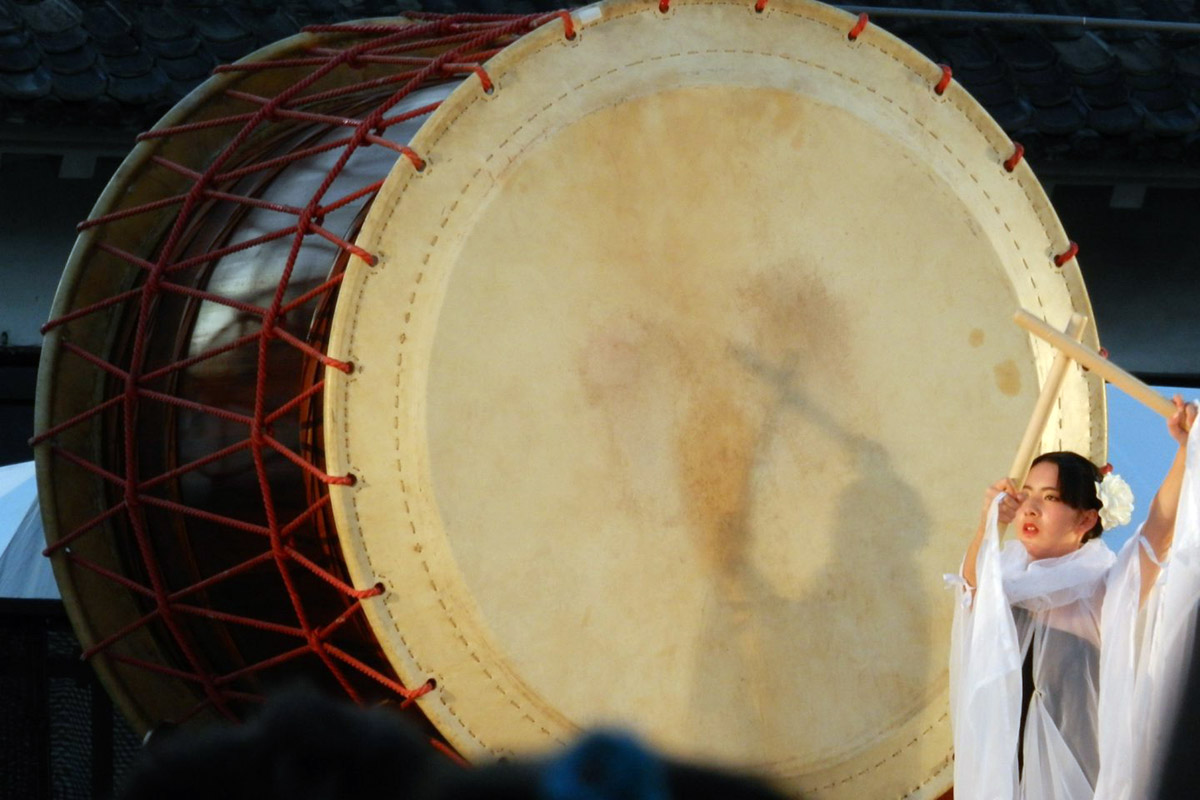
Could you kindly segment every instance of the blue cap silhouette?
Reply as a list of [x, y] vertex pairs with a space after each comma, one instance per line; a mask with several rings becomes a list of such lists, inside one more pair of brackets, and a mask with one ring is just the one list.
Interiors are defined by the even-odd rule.
[[569, 749], [542, 767], [540, 785], [542, 800], [669, 800], [666, 770], [662, 762], [629, 734], [613, 731], [599, 731], [588, 734]]

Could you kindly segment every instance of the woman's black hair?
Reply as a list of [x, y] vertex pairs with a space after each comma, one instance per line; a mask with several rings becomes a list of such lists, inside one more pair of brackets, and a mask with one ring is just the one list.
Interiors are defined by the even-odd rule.
[[[1076, 453], [1067, 451], [1044, 453], [1033, 460], [1031, 467], [1044, 462], [1054, 463], [1058, 469], [1058, 489], [1061, 500], [1067, 505], [1078, 510], [1100, 510], [1102, 506], [1096, 491], [1096, 485], [1102, 478], [1101, 472], [1091, 461]], [[1085, 533], [1081, 542], [1085, 543], [1100, 536], [1104, 530], [1098, 517], [1095, 525]]]

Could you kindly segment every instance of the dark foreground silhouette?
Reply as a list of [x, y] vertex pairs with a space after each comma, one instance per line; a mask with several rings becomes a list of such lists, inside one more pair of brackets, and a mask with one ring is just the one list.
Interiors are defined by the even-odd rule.
[[257, 717], [244, 724], [153, 736], [141, 752], [119, 800], [184, 800], [205, 798], [275, 800], [613, 800], [783, 800], [783, 796], [759, 780], [660, 757], [625, 733], [602, 731], [586, 734], [571, 748], [545, 757], [464, 768], [437, 751], [404, 719], [384, 708], [363, 709], [306, 691], [294, 690], [276, 696]]

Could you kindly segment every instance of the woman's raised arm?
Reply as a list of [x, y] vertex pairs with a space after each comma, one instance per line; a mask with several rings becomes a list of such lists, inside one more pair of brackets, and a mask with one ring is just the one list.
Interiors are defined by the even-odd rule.
[[1174, 536], [1175, 521], [1184, 472], [1188, 432], [1197, 417], [1197, 406], [1193, 404], [1185, 405], [1178, 394], [1173, 397], [1177, 411], [1167, 422], [1169, 432], [1179, 445], [1173, 462], [1150, 506], [1148, 516], [1141, 533], [1156, 555], [1153, 560], [1144, 548], [1140, 554], [1141, 574], [1141, 604], [1145, 602], [1160, 572], [1160, 565], [1168, 555]]

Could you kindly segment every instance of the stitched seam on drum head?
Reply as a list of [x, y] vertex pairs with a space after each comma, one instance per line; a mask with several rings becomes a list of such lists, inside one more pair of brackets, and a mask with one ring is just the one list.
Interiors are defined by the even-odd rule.
[[[431, 672], [417, 657], [404, 635], [389, 603], [383, 601], [383, 608], [392, 623], [398, 638], [419, 673], [427, 674]], [[432, 698], [442, 706], [482, 749], [491, 749], [474, 731], [470, 729], [440, 693], [434, 693]], [[368, 271], [364, 276], [353, 302], [354, 318], [358, 318], [358, 310], [371, 276]], [[407, 483], [401, 477], [400, 484], [406, 513], [410, 514], [409, 523], [410, 532], [415, 536], [417, 532], [411, 517], [411, 511], [407, 496]], [[350, 454], [349, 417], [343, 419], [343, 445], [345, 453]], [[357, 495], [351, 494], [351, 503], [356, 525], [361, 532], [362, 527]], [[370, 550], [362, 548], [371, 574], [378, 575]], [[352, 325], [347, 345], [350, 353], [354, 352], [357, 327]], [[397, 356], [397, 369], [403, 363], [403, 346], [406, 341], [406, 333], [402, 333], [399, 340], [401, 349]], [[343, 389], [343, 404], [347, 404], [352, 382], [347, 381]], [[430, 572], [427, 560], [421, 557], [420, 562], [426, 573]], [[400, 420], [398, 416], [393, 416], [393, 423], [398, 432]], [[403, 471], [403, 464], [397, 459], [396, 466], [398, 473]], [[416, 294], [415, 290], [409, 297], [410, 306], [415, 302]], [[415, 282], [419, 284], [424, 274], [419, 272]], [[406, 313], [405, 324], [412, 318]], [[431, 579], [431, 583], [437, 595], [436, 586]], [[395, 400], [398, 407], [399, 398], [398, 393]], [[419, 554], [420, 543], [416, 545]]]
[[[417, 657], [408, 643], [393, 613], [390, 604], [383, 600], [383, 610], [392, 621], [398, 638], [419, 673], [427, 674], [431, 672]], [[366, 272], [353, 301], [353, 318], [358, 319], [358, 310], [371, 278], [371, 272]], [[344, 453], [350, 454], [350, 444], [349, 419], [347, 415], [342, 421]], [[351, 506], [357, 530], [362, 530], [357, 494], [352, 492], [351, 497]], [[448, 706], [440, 693], [434, 693], [433, 698], [441, 705], [467, 730], [460, 717]], [[347, 352], [354, 353], [357, 326], [351, 326], [347, 344]], [[371, 553], [367, 548], [362, 548], [371, 575], [378, 575]], [[348, 404], [348, 399], [353, 381], [347, 381], [343, 387], [343, 405]], [[470, 732], [475, 741], [482, 747], [489, 749], [474, 732]], [[407, 484], [401, 477], [400, 482], [402, 495], [407, 495]], [[394, 428], [399, 429], [399, 416], [393, 416]], [[406, 496], [404, 502], [405, 512], [410, 514], [410, 507]], [[409, 524], [411, 532], [415, 535], [417, 531], [410, 517]], [[397, 356], [398, 369], [403, 360], [403, 350]], [[398, 472], [402, 472], [402, 463], [397, 459], [396, 466]], [[420, 283], [423, 273], [419, 273], [415, 283]], [[406, 337], [402, 334], [400, 341], [402, 347]], [[427, 564], [423, 558], [421, 564], [429, 571]], [[415, 297], [415, 291], [410, 297], [410, 306]], [[399, 399], [397, 394], [396, 405], [398, 406]], [[410, 318], [406, 313], [405, 322]]]
[[[1032, 171], [1015, 175], [1019, 186], [1029, 205], [1034, 212], [1052, 249], [1056, 235], [1052, 230], [1041, 204], [1031, 190], [1029, 182]], [[952, 93], [942, 95], [938, 102], [949, 102], [960, 115], [965, 118], [990, 145], [992, 140], [991, 136], [977, 123], [975, 119], [960, 102], [961, 97]], [[895, 62], [905, 70], [925, 81], [926, 78], [894, 54], [890, 48], [886, 48], [872, 37], [865, 38], [859, 37], [854, 44], [863, 43]], [[770, 13], [794, 17], [832, 30], [840, 34], [841, 29], [824, 20], [789, 9], [783, 9], [776, 7], [769, 7]], [[1022, 254], [1021, 261], [1025, 268], [1043, 317], [1045, 304], [1042, 296], [1033, 277], [1032, 270], [1026, 257]], [[1073, 280], [1064, 280], [1065, 287], [1073, 309], [1082, 309], [1081, 298]], [[875, 89], [864, 84], [837, 71], [792, 57], [782, 57], [822, 69], [866, 88], [874, 94], [878, 94]], [[677, 7], [684, 8], [691, 6], [730, 6], [741, 8], [743, 4], [722, 2], [708, 2], [706, 3], [682, 3]], [[637, 9], [609, 17], [609, 21], [635, 13], [652, 13], [645, 9]], [[886, 95], [877, 95], [895, 105], [897, 109], [910, 116], [909, 112]], [[973, 101], [975, 110], [982, 108], [969, 92], [963, 91], [961, 95]], [[1003, 162], [1006, 156], [999, 148], [992, 146], [999, 162]], [[1093, 422], [1092, 436], [1093, 444], [1100, 438]], [[1019, 253], [1022, 252], [1019, 243], [1014, 236], [1013, 243]], [[914, 119], [924, 130], [929, 131], [919, 118]], [[981, 186], [984, 195], [992, 202], [991, 196]], [[993, 205], [998, 217], [1000, 213], [998, 206]], [[901, 40], [901, 46], [912, 48]], [[978, 179], [971, 174], [972, 179], [978, 185]], [[1005, 228], [1011, 233], [1009, 226], [1005, 222]], [[1082, 287], [1082, 275], [1078, 279]], [[1093, 395], [1095, 391], [1089, 390], [1089, 395]], [[1075, 261], [1077, 270], [1079, 263]], [[1011, 143], [1006, 140], [1006, 145]], [[961, 164], [961, 159], [956, 159]]]
[[[628, 69], [652, 62], [697, 55], [741, 53], [745, 55], [778, 58], [828, 72], [859, 86], [865, 86], [861, 82], [836, 70], [791, 55], [748, 49], [735, 50], [723, 48], [712, 48], [701, 51], [691, 50], [653, 56], [629, 62], [618, 68], [614, 68], [594, 74], [590, 79], [582, 81], [574, 86], [575, 91], [621, 69]], [[564, 93], [528, 116], [522, 124], [518, 125], [490, 152], [482, 158], [486, 165], [522, 130], [567, 97], [570, 93]], [[482, 170], [480, 166], [459, 190], [459, 198], [449, 208], [438, 224], [439, 229], [445, 229], [462, 196], [468, 191]], [[438, 602], [447, 613], [447, 619], [455, 631], [456, 636], [474, 660], [482, 665], [472, 645], [462, 636], [459, 626], [439, 595]], [[470, 109], [480, 98], [473, 98], [457, 113], [430, 144], [430, 152], [448, 131], [451, 125]], [[427, 264], [430, 260], [434, 249], [439, 245], [440, 236], [434, 235], [430, 240], [428, 248], [422, 257], [422, 263]], [[520, 710], [525, 710], [505, 690], [501, 684], [493, 679], [492, 686], [508, 699], [511, 705]], [[893, 104], [895, 108], [920, 124], [920, 119], [894, 100], [879, 94]], [[508, 163], [513, 163], [527, 150], [539, 141], [535, 138], [513, 154]], [[892, 754], [885, 761], [897, 757], [920, 738], [933, 730], [932, 725], [909, 745]], [[394, 214], [389, 214], [385, 229], [398, 217]], [[921, 128], [940, 142], [937, 136], [921, 123]], [[536, 721], [526, 713], [523, 718], [532, 723]], [[953, 151], [942, 142], [942, 146], [953, 156]], [[552, 735], [543, 727], [538, 726], [545, 735]], [[955, 160], [964, 167], [963, 161], [955, 156]], [[971, 173], [972, 180], [978, 185], [978, 179]], [[885, 762], [881, 762], [868, 769], [875, 769]], [[427, 565], [422, 563], [428, 572]]]
[[[428, 560], [422, 556], [418, 561], [426, 574], [433, 593], [454, 631], [455, 638], [463, 645], [471, 659], [478, 664], [495, 689], [516, 709], [523, 714], [521, 718], [532, 724], [544, 735], [561, 744], [566, 743], [551, 733], [544, 725], [539, 724], [517, 700], [498, 683], [462, 630], [443, 597], [441, 591], [433, 577]], [[396, 392], [394, 406], [398, 408], [404, 348], [407, 341], [407, 328], [412, 316], [411, 310], [405, 312], [398, 341], [400, 346], [396, 363]], [[466, 733], [483, 749], [492, 750], [445, 699], [443, 693], [435, 693], [436, 700], [456, 721], [462, 730]], [[401, 631], [401, 627], [389, 604], [385, 602], [384, 609], [392, 623], [398, 638], [419, 672], [428, 674], [432, 671], [421, 663]], [[438, 227], [443, 230], [475, 178], [483, 171], [480, 167], [473, 173], [471, 179], [460, 189], [460, 196], [448, 208]], [[418, 536], [416, 527], [411, 518], [407, 483], [401, 478], [400, 483], [411, 535]], [[414, 287], [407, 298], [410, 309], [417, 299], [417, 287], [422, 281], [424, 273], [419, 271], [414, 280]], [[429, 248], [421, 260], [423, 265], [429, 262], [433, 250], [441, 237], [435, 233], [430, 240]], [[393, 416], [395, 433], [394, 446], [398, 452], [401, 445], [399, 416]], [[370, 274], [364, 280], [353, 306], [356, 315]], [[389, 214], [382, 228], [386, 233], [396, 215]], [[349, 351], [354, 352], [355, 328], [349, 338]], [[450, 121], [456, 120], [477, 99], [473, 100]], [[352, 497], [356, 520], [358, 522], [357, 497]], [[396, 458], [397, 473], [403, 473], [403, 463]], [[346, 429], [346, 449], [349, 453], [348, 422], [343, 425]], [[368, 565], [375, 572], [371, 555], [366, 553]], [[417, 553], [422, 552], [419, 541], [414, 547]]]
[[[1032, 172], [1016, 174], [1020, 189], [1041, 225], [1043, 232], [1052, 249], [1056, 235], [1051, 229], [1041, 203], [1032, 190], [1029, 183]], [[986, 141], [991, 141], [988, 134], [954, 95], [944, 95], [959, 114], [969, 122]], [[1044, 299], [1033, 276], [1033, 271], [1026, 257], [1022, 254], [1021, 262], [1025, 269], [1042, 317], [1046, 316]], [[1081, 297], [1074, 280], [1064, 279], [1063, 283], [1068, 295], [1071, 307], [1075, 309], [1082, 309]], [[867, 44], [910, 71], [910, 67], [873, 41], [868, 40]], [[996, 205], [988, 192], [980, 186], [981, 191], [993, 205], [993, 209], [1000, 218], [1006, 230], [1011, 233], [1011, 229], [1001, 215], [1000, 208]], [[1099, 437], [1096, 415], [1092, 415], [1091, 437], [1093, 448]], [[1058, 421], [1060, 429], [1062, 425], [1061, 398], [1058, 403], [1059, 410]], [[1012, 241], [1018, 252], [1021, 252], [1020, 242], [1014, 236]], [[916, 119], [917, 124], [937, 138], [920, 120]], [[1002, 161], [1005, 156], [997, 148], [992, 149]], [[978, 185], [978, 179], [974, 174], [968, 173], [974, 182]], [[884, 95], [878, 95], [889, 102], [894, 102]], [[969, 93], [963, 92], [966, 97], [974, 99]], [[944, 148], [953, 154], [949, 147], [943, 143]], [[872, 93], [877, 93], [874, 88], [867, 86]], [[959, 164], [965, 167], [961, 159], [956, 158]], [[898, 109], [907, 114], [906, 110], [897, 105]], [[1077, 279], [1082, 287], [1081, 274]], [[1089, 390], [1089, 395], [1093, 395], [1095, 391]], [[1058, 444], [1061, 448], [1061, 433]], [[1078, 261], [1073, 259], [1076, 265], [1078, 270]]]
[[[757, 51], [758, 55], [775, 56], [826, 71], [867, 89], [893, 105], [900, 111], [911, 118], [924, 130], [930, 133], [934, 139], [940, 142], [939, 138], [926, 127], [919, 117], [915, 117], [904, 107], [896, 103], [894, 99], [879, 93], [873, 88], [848, 75], [822, 65], [789, 55]], [[1018, 174], [1017, 179], [1023, 194], [1036, 215], [1046, 237], [1052, 247], [1055, 238], [1040, 207], [1029, 187], [1027, 177]], [[958, 96], [952, 95], [943, 95], [939, 102], [949, 102], [954, 108], [980, 135], [987, 142], [991, 144], [992, 139], [960, 102]], [[770, 12], [796, 18], [812, 24], [818, 25], [840, 34], [841, 30], [830, 22], [789, 9], [783, 9], [772, 7]], [[918, 72], [909, 64], [897, 57], [890, 49], [886, 49], [878, 42], [868, 39], [864, 42], [877, 52], [890, 59], [906, 71], [923, 80], [926, 78]], [[654, 16], [658, 17], [651, 8], [635, 8], [607, 18], [604, 22], [608, 22], [638, 14]], [[716, 2], [689, 2], [680, 4], [679, 8], [698, 6], [744, 8], [742, 3]], [[1064, 282], [1074, 308], [1080, 307], [1078, 293], [1068, 280]], [[702, 51], [689, 51], [690, 54], [730, 53], [730, 50], [709, 49]], [[548, 49], [554, 42], [548, 42], [532, 52], [530, 56]], [[971, 95], [964, 90], [961, 94], [973, 101], [975, 109], [982, 109]], [[454, 119], [456, 119], [479, 99], [473, 98]], [[997, 147], [991, 147], [1000, 162], [1005, 156]], [[1030, 274], [1031, 285], [1033, 284], [1040, 306], [1042, 299]], [[1027, 271], [1031, 271], [1027, 260], [1022, 255], [1022, 262]], [[670, 56], [659, 56], [649, 60], [655, 60], [682, 55], [677, 53]], [[625, 65], [629, 67], [646, 62], [646, 59]], [[1013, 242], [1018, 251], [1021, 251], [1020, 245], [1014, 236]], [[992, 202], [991, 195], [981, 188], [984, 195]], [[741, 50], [746, 54], [757, 54], [754, 50]], [[975, 175], [968, 173], [975, 183], [979, 183]], [[943, 147], [952, 154], [954, 153], [943, 142]], [[999, 216], [999, 206], [993, 206]], [[901, 41], [901, 46], [912, 47]], [[957, 162], [962, 165], [962, 160], [956, 157]], [[448, 129], [453, 120], [443, 129]], [[548, 109], [552, 103], [542, 109]], [[1011, 231], [1005, 223], [1005, 228]], [[587, 81], [578, 85], [585, 85]]]
[[[739, 51], [715, 48], [702, 51], [694, 50], [656, 56], [627, 63], [623, 68], [633, 68], [649, 62], [681, 57], [687, 55], [715, 54], [740, 52], [744, 54], [780, 58], [824, 71], [862, 87], [870, 89], [872, 93], [888, 101], [898, 110], [916, 122], [923, 131], [940, 144], [945, 151], [953, 157], [960, 167], [966, 169], [965, 163], [937, 134], [906, 108], [898, 103], [894, 99], [881, 94], [852, 77], [822, 65], [789, 55], [746, 49]], [[888, 761], [899, 756], [934, 730], [945, 718], [945, 714], [941, 719], [916, 736], [908, 743], [886, 758], [869, 767], [865, 770], [822, 788], [828, 788], [852, 780], [878, 768]], [[501, 149], [528, 124], [532, 123], [545, 112], [569, 95], [565, 93], [529, 116], [524, 124], [518, 126], [490, 153], [484, 159], [485, 163], [493, 159], [497, 151]], [[482, 666], [482, 662], [471, 645], [462, 634], [458, 624], [442, 599], [431, 579], [439, 604], [447, 613], [447, 619], [455, 630], [456, 635], [473, 659]], [[429, 248], [422, 258], [422, 263], [428, 263], [440, 237], [435, 235], [430, 241]], [[578, 89], [616, 71], [616, 68], [595, 75], [588, 80], [577, 84], [574, 88]], [[520, 705], [493, 679], [493, 685], [514, 707], [521, 709]], [[446, 216], [442, 218], [438, 228], [445, 228], [459, 201], [457, 199], [450, 207]], [[471, 183], [480, 173], [481, 167], [473, 173], [471, 179], [460, 189], [460, 197], [469, 190]], [[478, 100], [473, 100], [463, 106], [462, 110], [452, 118], [450, 125], [470, 108]], [[976, 175], [967, 170], [967, 174], [978, 187], [979, 181]], [[980, 186], [980, 190], [989, 201], [994, 203], [989, 193]], [[514, 153], [513, 161], [533, 143]], [[530, 722], [534, 722], [533, 718], [526, 714], [522, 717]], [[1015, 247], [1020, 251], [1020, 246], [1014, 236], [1013, 241]], [[395, 216], [389, 214], [389, 221], [385, 226], [385, 230]], [[484, 669], [485, 676], [492, 680], [491, 673]], [[428, 564], [423, 559], [422, 565], [428, 573]], [[1022, 257], [1022, 262], [1029, 271], [1028, 262]], [[1030, 270], [1030, 281], [1036, 287]], [[1005, 222], [1005, 227], [1011, 234], [1011, 229]], [[993, 205], [994, 210], [999, 214], [999, 208]], [[545, 728], [541, 727], [542, 732], [549, 735]], [[440, 140], [440, 135], [432, 144]], [[450, 128], [448, 124], [443, 133]], [[982, 134], [982, 130], [973, 125]], [[448, 712], [455, 713], [447, 707]], [[462, 720], [455, 714], [456, 719]]]
[[[919, 743], [920, 739], [929, 734], [949, 721], [948, 711], [944, 711], [941, 716], [920, 733], [915, 736], [907, 743], [898, 749], [891, 755], [879, 760], [872, 765], [840, 780], [830, 782], [823, 785], [806, 787], [801, 791], [805, 793], [821, 791], [843, 785], [866, 775], [882, 766], [890, 760], [899, 756], [906, 750]], [[931, 775], [924, 781], [906, 792], [901, 798], [906, 797], [931, 782], [940, 774], [940, 769]], [[949, 757], [941, 763], [945, 764]]]
[[[1033, 209], [1046, 237], [1052, 248], [1056, 235], [1052, 231], [1045, 214], [1029, 185], [1029, 178], [1024, 174], [1018, 174], [1017, 178], [1021, 192], [1023, 193], [1031, 209]], [[985, 130], [977, 123], [975, 119], [961, 103], [959, 97], [952, 94], [943, 96], [980, 134], [985, 141], [991, 142], [991, 138]], [[909, 65], [899, 59], [891, 52], [880, 46], [878, 42], [867, 40], [865, 44], [891, 59], [910, 72], [916, 73]], [[1082, 307], [1080, 301], [1081, 299], [1073, 281], [1063, 280], [1072, 306], [1077, 309]], [[1022, 262], [1028, 272], [1030, 280], [1033, 285], [1039, 305], [1044, 308], [1043, 300], [1032, 277], [1032, 271], [1027, 260], [1022, 255]], [[993, 151], [1002, 162], [1005, 156], [998, 148], [993, 147]], [[962, 95], [972, 99], [978, 108], [978, 104], [970, 94], [964, 91]], [[929, 130], [918, 118], [914, 120], [925, 130]], [[1019, 252], [1020, 245], [1014, 236], [1013, 242]], [[897, 105], [898, 109], [908, 115], [908, 111]], [[883, 95], [878, 95], [889, 102], [895, 102]], [[991, 202], [992, 198], [986, 191], [981, 189]], [[999, 207], [993, 206], [999, 216]], [[872, 93], [876, 93], [873, 88], [867, 87]], [[972, 179], [977, 183], [975, 176], [971, 175]], [[1006, 229], [1012, 230], [1005, 224]], [[784, 11], [779, 13], [793, 13]], [[960, 158], [958, 163], [962, 164]], [[951, 152], [947, 146], [947, 151]], [[852, 79], [856, 83], [860, 83]]]
[[[855, 78], [823, 65], [812, 63], [788, 54], [760, 52], [750, 50], [711, 49], [701, 51], [693, 50], [634, 61], [624, 65], [625, 70], [648, 62], [689, 55], [714, 54], [724, 53], [729, 54], [740, 52], [749, 55], [773, 56], [821, 70], [850, 82], [893, 105], [896, 109], [917, 123], [933, 140], [938, 142], [946, 152], [952, 156], [992, 205], [994, 211], [1011, 235], [1012, 231], [1001, 215], [1000, 210], [989, 193], [982, 187], [976, 174], [970, 172], [966, 165], [939, 136], [906, 108], [899, 104], [892, 98], [878, 92], [877, 88], [864, 84]], [[447, 610], [447, 618], [455, 630], [457, 638], [467, 649], [473, 660], [479, 664], [484, 674], [498, 691], [507, 698], [514, 707], [520, 710], [521, 706], [506, 692], [483, 663], [471, 645], [462, 634], [457, 621]], [[1053, 240], [1046, 218], [1039, 204], [1035, 202], [1027, 180], [1024, 176], [1017, 176], [1022, 191], [1035, 213], [1049, 242]], [[430, 140], [431, 151], [455, 122], [478, 102], [481, 98], [472, 98], [461, 105], [457, 114], [447, 120], [436, 137]], [[878, 767], [887, 761], [900, 755], [910, 747], [932, 731], [947, 718], [944, 713], [941, 718], [907, 744], [885, 759], [867, 770], [849, 778], [843, 779], [843, 783]], [[1022, 253], [1021, 260], [1039, 306], [1044, 307], [1044, 302], [1028, 260], [1024, 256], [1020, 244], [1014, 235], [1012, 242], [1018, 253]], [[944, 98], [950, 100], [954, 109], [968, 120], [986, 142], [991, 143], [992, 138], [970, 115], [966, 113], [957, 96], [951, 95]], [[786, 14], [840, 33], [840, 29], [826, 21], [788, 10], [773, 8], [773, 13]], [[917, 70], [874, 42], [867, 42], [878, 52], [893, 60], [909, 73], [925, 79]], [[440, 694], [437, 701], [459, 722], [463, 729], [478, 742], [478, 735], [468, 727], [452, 708], [446, 704]], [[528, 124], [566, 98], [568, 94], [564, 93], [530, 116], [526, 122]], [[387, 603], [384, 606], [409, 654], [418, 667], [425, 671], [420, 665], [400, 632], [400, 628]], [[578, 84], [577, 89], [617, 72], [619, 68], [612, 68]], [[651, 14], [650, 9], [635, 9], [610, 17], [604, 21], [608, 22], [635, 14]], [[742, 8], [742, 4], [723, 2], [712, 3], [687, 3], [684, 7], [693, 5], [702, 6], [722, 6]], [[435, 247], [438, 243], [438, 237], [434, 236], [430, 242], [429, 248], [423, 256], [422, 263], [427, 264]], [[1079, 297], [1069, 281], [1067, 287], [1073, 306], [1078, 306]], [[480, 167], [463, 187], [459, 195], [465, 194], [482, 169]], [[527, 58], [557, 44], [557, 40], [544, 44], [536, 50], [530, 51]], [[517, 127], [496, 149], [502, 149], [524, 126]], [[459, 201], [455, 201], [447, 216], [443, 218], [439, 227], [444, 229]], [[431, 576], [430, 582], [442, 607], [447, 608]], [[395, 215], [389, 214], [382, 228], [386, 231], [395, 219]], [[492, 160], [496, 153], [495, 149], [485, 157], [485, 163]], [[429, 568], [426, 560], [422, 559], [421, 564], [428, 574]], [[403, 319], [406, 327], [411, 317], [407, 313]], [[523, 718], [533, 723], [534, 719], [526, 713]], [[416, 295], [415, 290], [409, 299], [410, 305], [415, 299]], [[514, 159], [530, 145], [514, 154]], [[401, 481], [402, 491], [407, 492], [404, 482]], [[543, 733], [550, 735], [544, 727], [539, 726]], [[399, 419], [395, 417], [395, 426], [399, 427]], [[997, 149], [993, 147], [998, 156], [1004, 157]], [[499, 74], [495, 78], [502, 79], [503, 75]], [[350, 343], [353, 344], [353, 332]], [[402, 466], [397, 462], [397, 469]], [[416, 534], [414, 525], [412, 532]]]

